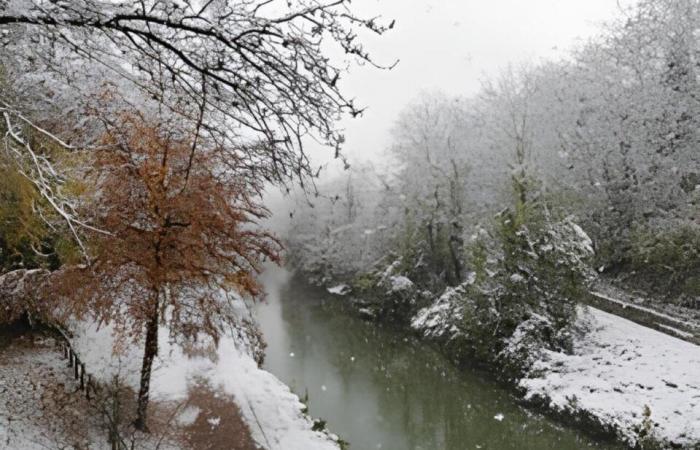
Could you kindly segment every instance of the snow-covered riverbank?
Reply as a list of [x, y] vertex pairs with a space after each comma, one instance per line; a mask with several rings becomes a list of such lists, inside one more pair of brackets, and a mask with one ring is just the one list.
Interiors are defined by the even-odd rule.
[[[700, 446], [700, 346], [591, 307], [581, 305], [579, 309], [577, 329], [589, 330], [575, 340], [573, 355], [545, 350], [536, 358], [528, 376], [517, 383], [528, 401], [548, 406], [553, 411], [577, 417], [586, 417], [615, 432], [623, 440], [632, 445], [643, 435], [666, 446], [671, 445], [693, 448]], [[453, 298], [459, 292], [459, 288], [449, 290], [432, 305], [419, 311], [411, 325], [429, 339], [450, 340], [460, 337], [456, 324], [464, 312]]]
[[584, 308], [579, 319], [591, 330], [576, 342], [573, 355], [545, 351], [531, 372], [533, 376], [520, 381], [519, 386], [525, 390], [527, 399], [545, 398], [551, 408], [570, 413], [583, 413], [598, 420], [602, 424], [612, 426], [628, 443], [635, 443], [640, 431], [649, 428], [653, 439], [667, 445], [673, 444], [691, 448], [700, 444], [700, 347], [593, 308]]
[[162, 364], [154, 375], [153, 388], [157, 398], [181, 399], [186, 397], [189, 384], [194, 380], [204, 379], [213, 387], [217, 388], [225, 394], [233, 396], [256, 442], [264, 448], [270, 450], [330, 450], [339, 449], [333, 437], [323, 432], [313, 430], [313, 422], [304, 412], [305, 407], [290, 389], [269, 372], [261, 369], [251, 356], [237, 346], [230, 337], [221, 341], [214, 360], [207, 357], [188, 358], [177, 349], [172, 348], [162, 360]]
[[[313, 421], [305, 412], [306, 407], [287, 386], [270, 373], [260, 368], [254, 357], [257, 344], [241, 329], [235, 330], [227, 336], [223, 336], [215, 350], [206, 354], [186, 355], [180, 346], [170, 341], [167, 329], [161, 328], [159, 334], [159, 355], [154, 365], [151, 383], [151, 398], [153, 402], [179, 402], [184, 404], [193, 386], [204, 382], [218, 395], [233, 398], [256, 443], [262, 448], [270, 450], [338, 450], [337, 437], [325, 431], [317, 431]], [[82, 322], [73, 324], [74, 337], [71, 341], [88, 368], [101, 377], [101, 381], [108, 383], [118, 374], [123, 381], [137, 390], [141, 365], [141, 346], [130, 345], [118, 355], [113, 353], [114, 339], [111, 327], [100, 327]], [[196, 408], [186, 407], [177, 421], [192, 423], [200, 412]], [[241, 317], [246, 317], [248, 311], [241, 299], [237, 299]], [[215, 416], [209, 423], [215, 428], [221, 425]]]

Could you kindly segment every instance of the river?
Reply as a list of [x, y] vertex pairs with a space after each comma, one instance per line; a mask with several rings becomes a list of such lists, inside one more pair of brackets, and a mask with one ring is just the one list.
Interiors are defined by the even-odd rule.
[[405, 333], [363, 321], [345, 310], [342, 298], [327, 295], [323, 291], [290, 281], [288, 273], [280, 269], [270, 269], [264, 274], [263, 281], [268, 293], [267, 301], [258, 305], [257, 312], [267, 343], [265, 368], [277, 376], [302, 398], [307, 398], [311, 416], [326, 420], [328, 428], [350, 443], [350, 450], [413, 450], [464, 449], [527, 450], [622, 449], [619, 445], [598, 442], [583, 433], [557, 424], [518, 405], [512, 393], [486, 378], [483, 374], [458, 369], [430, 346]]

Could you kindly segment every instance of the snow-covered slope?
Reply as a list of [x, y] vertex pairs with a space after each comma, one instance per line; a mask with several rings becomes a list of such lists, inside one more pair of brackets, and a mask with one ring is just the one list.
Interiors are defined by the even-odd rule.
[[579, 320], [587, 322], [592, 330], [576, 343], [574, 355], [546, 352], [531, 371], [538, 376], [521, 380], [520, 386], [525, 389], [527, 398], [540, 397], [549, 399], [551, 406], [556, 409], [586, 412], [606, 424], [614, 426], [622, 436], [632, 442], [638, 438], [637, 430], [644, 427], [646, 407], [651, 422], [652, 436], [661, 441], [685, 446], [696, 445], [700, 440], [700, 347], [593, 308], [582, 308]]
[[[232, 335], [221, 338], [214, 357], [186, 356], [179, 346], [170, 343], [167, 329], [161, 328], [159, 332], [159, 356], [154, 366], [151, 387], [151, 398], [155, 401], [178, 401], [187, 398], [189, 387], [203, 380], [223, 394], [233, 396], [256, 442], [264, 448], [271, 450], [338, 450], [337, 437], [328, 433], [313, 430], [313, 422], [304, 412], [305, 407], [290, 389], [270, 373], [260, 369], [247, 347]], [[115, 342], [112, 327], [99, 327], [84, 322], [73, 324], [74, 337], [72, 342], [90, 372], [97, 374], [107, 383], [118, 373], [123, 381], [138, 389], [141, 348], [131, 345], [117, 356], [112, 351]]]
[[303, 412], [304, 406], [296, 395], [272, 374], [259, 368], [253, 358], [240, 349], [232, 339], [228, 338], [221, 341], [214, 361], [204, 357], [188, 358], [175, 346], [163, 352], [162, 365], [154, 372], [153, 387], [155, 397], [177, 399], [186, 397], [188, 385], [193, 379], [204, 378], [211, 385], [234, 397], [257, 443], [270, 450], [323, 450], [338, 449], [338, 445], [327, 434], [312, 430], [313, 423]]

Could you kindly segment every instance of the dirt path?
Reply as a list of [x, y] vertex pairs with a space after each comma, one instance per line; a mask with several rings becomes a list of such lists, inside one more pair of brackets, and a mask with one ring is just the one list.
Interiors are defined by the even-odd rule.
[[179, 417], [180, 423], [184, 432], [183, 437], [189, 448], [200, 450], [234, 449], [239, 450], [255, 450], [259, 448], [252, 439], [249, 428], [241, 416], [240, 411], [233, 399], [220, 391], [212, 389], [207, 383], [201, 383], [190, 389], [186, 405]]

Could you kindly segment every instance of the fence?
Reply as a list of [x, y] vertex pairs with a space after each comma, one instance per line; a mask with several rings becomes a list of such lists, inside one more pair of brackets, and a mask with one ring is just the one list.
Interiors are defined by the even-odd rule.
[[[67, 335], [59, 326], [52, 325], [48, 326], [55, 331], [60, 337], [58, 344], [63, 355], [68, 361], [68, 366], [73, 369], [73, 375], [75, 380], [79, 382], [79, 390], [84, 392], [85, 396], [88, 401], [95, 399], [104, 388], [87, 370], [85, 364], [80, 358], [74, 349]], [[114, 418], [106, 414], [110, 423], [108, 439], [111, 445], [111, 450], [129, 450], [129, 446], [124, 441], [120, 435], [115, 424]]]
[[64, 358], [68, 359], [68, 367], [75, 369], [73, 370], [75, 381], [79, 380], [80, 390], [85, 392], [86, 399], [91, 401], [90, 391], [92, 390], [95, 394], [99, 389], [99, 385], [93, 381], [91, 374], [87, 373], [85, 364], [79, 357], [72, 347], [69, 340], [64, 335], [63, 338], [59, 344], [61, 348]]

